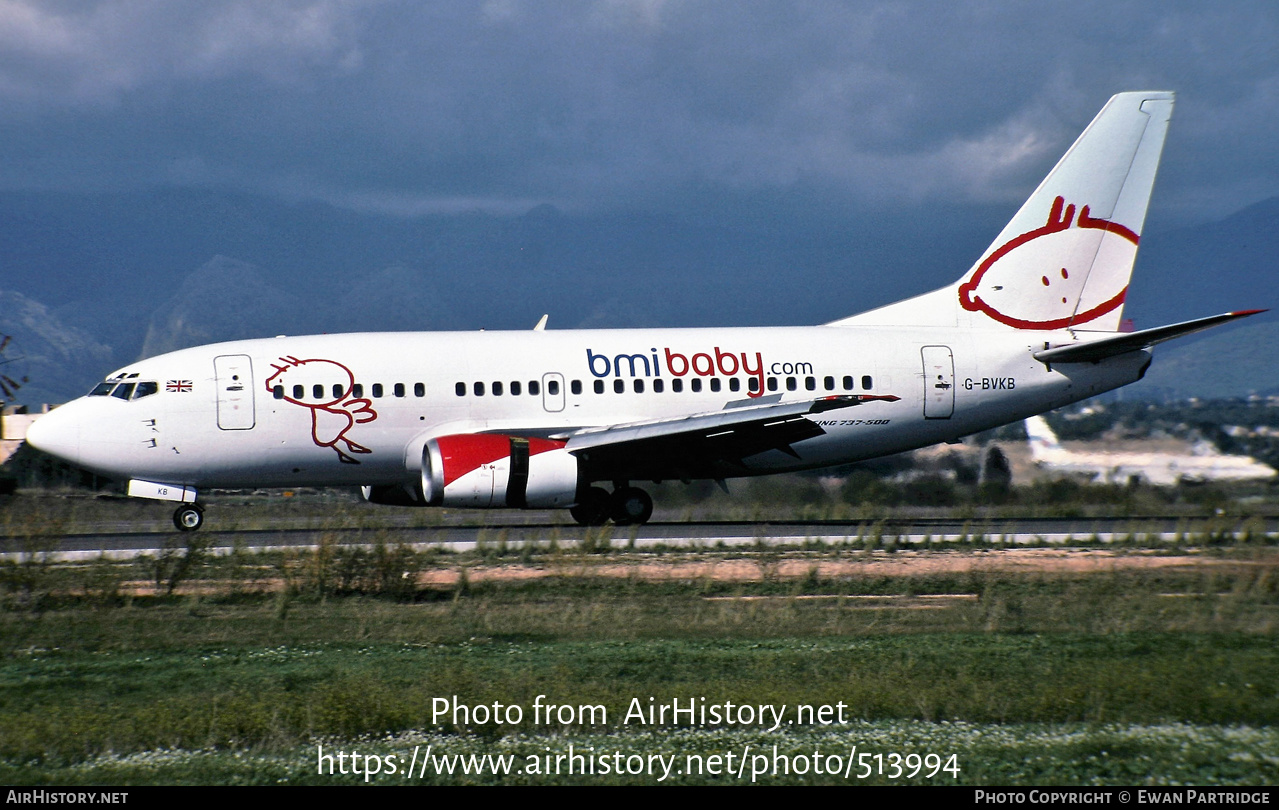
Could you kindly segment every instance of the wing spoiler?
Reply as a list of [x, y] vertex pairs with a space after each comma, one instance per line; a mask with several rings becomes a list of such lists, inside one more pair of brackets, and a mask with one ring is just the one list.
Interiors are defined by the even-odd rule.
[[1048, 364], [1079, 362], [1096, 362], [1125, 353], [1150, 347], [1156, 344], [1248, 316], [1267, 311], [1262, 308], [1228, 313], [1130, 333], [1123, 333], [1095, 340], [1052, 347], [1033, 352], [1034, 358]]

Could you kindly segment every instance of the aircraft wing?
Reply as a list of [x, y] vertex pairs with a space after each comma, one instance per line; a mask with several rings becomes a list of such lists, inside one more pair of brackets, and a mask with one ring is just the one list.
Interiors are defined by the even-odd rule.
[[1068, 344], [1044, 349], [1033, 353], [1036, 359], [1046, 363], [1095, 362], [1117, 355], [1146, 348], [1171, 339], [1203, 330], [1217, 325], [1262, 312], [1267, 310], [1247, 310], [1228, 313], [1135, 332], [1117, 334], [1096, 340]]
[[745, 469], [744, 458], [775, 449], [799, 458], [791, 444], [825, 434], [824, 429], [806, 416], [855, 406], [874, 401], [898, 401], [897, 395], [835, 395], [802, 401], [780, 402], [780, 394], [757, 399], [730, 403], [724, 410], [677, 417], [579, 430], [551, 437], [567, 441], [566, 449], [579, 458], [584, 467], [622, 479], [718, 478], [741, 474]]

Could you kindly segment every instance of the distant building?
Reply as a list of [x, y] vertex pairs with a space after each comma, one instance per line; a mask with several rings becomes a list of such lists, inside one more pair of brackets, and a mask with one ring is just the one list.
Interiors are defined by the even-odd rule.
[[30, 413], [27, 406], [10, 406], [0, 407], [0, 464], [4, 463], [14, 454], [24, 441], [30, 425], [50, 410], [48, 405], [41, 406], [41, 411], [36, 413]]

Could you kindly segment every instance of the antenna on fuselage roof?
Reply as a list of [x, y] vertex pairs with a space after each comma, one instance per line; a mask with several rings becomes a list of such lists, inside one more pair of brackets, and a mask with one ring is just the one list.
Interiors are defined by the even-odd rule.
[[543, 315], [534, 327], [532, 331], [544, 331], [549, 317], [549, 313]]

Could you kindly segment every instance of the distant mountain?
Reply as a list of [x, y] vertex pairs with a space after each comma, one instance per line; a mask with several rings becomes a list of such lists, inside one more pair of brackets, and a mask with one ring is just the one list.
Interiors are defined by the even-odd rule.
[[0, 334], [11, 338], [0, 356], [0, 372], [23, 385], [13, 401], [31, 406], [47, 403], [56, 404], [84, 394], [112, 368], [112, 349], [81, 330], [66, 325], [44, 305], [13, 291], [0, 291]]
[[[542, 204], [517, 217], [475, 212], [407, 218], [209, 190], [168, 190], [106, 194], [0, 192], [0, 272], [9, 286], [87, 348], [78, 352], [95, 377], [142, 356], [205, 342], [266, 335], [362, 330], [527, 329], [549, 312], [550, 328], [812, 324], [843, 317], [950, 283], [969, 268], [1013, 211], [999, 206], [940, 206], [884, 212], [859, 209], [809, 188], [710, 200], [694, 192], [660, 210], [581, 214]], [[1214, 223], [1161, 231], [1147, 227], [1125, 314], [1147, 327], [1240, 308], [1279, 307], [1272, 257], [1279, 253], [1279, 199], [1265, 201]], [[1206, 363], [1198, 373], [1222, 391], [1244, 390], [1216, 376], [1230, 365]], [[1193, 344], [1161, 347], [1154, 375]], [[69, 370], [68, 392], [82, 389], [88, 369]], [[0, 317], [17, 317], [18, 303], [0, 300]], [[1144, 390], [1182, 390], [1172, 378]]]
[[467, 328], [467, 321], [450, 291], [446, 291], [431, 272], [397, 263], [375, 272], [351, 274], [349, 287], [321, 305], [327, 321], [339, 324], [340, 331], [405, 331], [450, 330]]
[[[167, 308], [190, 292], [181, 289], [190, 273], [220, 255], [254, 267], [269, 288], [296, 296], [307, 317], [307, 331], [342, 331], [355, 321], [372, 326], [385, 319], [400, 328], [523, 329], [545, 313], [563, 327], [588, 322], [600, 326], [653, 325], [646, 312], [673, 326], [760, 325], [824, 322], [957, 278], [994, 234], [1007, 211], [985, 208], [852, 213], [805, 192], [753, 198], [684, 201], [678, 209], [579, 214], [540, 204], [519, 217], [475, 212], [405, 218], [207, 190], [171, 190], [98, 194], [0, 192], [0, 267], [8, 287], [45, 304], [69, 325], [110, 337], [121, 365], [158, 345], [158, 335], [173, 328]], [[390, 294], [380, 291], [388, 270], [407, 276], [408, 286]]]
[[1125, 316], [1135, 317], [1139, 328], [1242, 309], [1279, 308], [1279, 259], [1279, 198], [1271, 198], [1239, 211], [1218, 222], [1160, 232], [1148, 229], [1143, 235], [1137, 265], [1127, 299]]
[[1245, 322], [1236, 327], [1211, 330], [1199, 338], [1173, 342], [1156, 347], [1154, 362], [1143, 380], [1123, 390], [1123, 397], [1162, 400], [1241, 398], [1253, 395], [1279, 395], [1279, 320], [1268, 314], [1253, 317], [1269, 319], [1258, 323]]
[[320, 331], [304, 328], [309, 307], [303, 296], [272, 286], [254, 265], [217, 255], [188, 276], [173, 296], [154, 311], [141, 349], [141, 357], [148, 357], [188, 347], [228, 340], [269, 336], [294, 331]]

